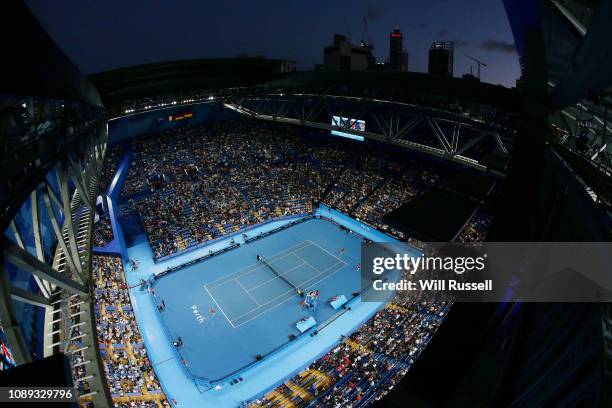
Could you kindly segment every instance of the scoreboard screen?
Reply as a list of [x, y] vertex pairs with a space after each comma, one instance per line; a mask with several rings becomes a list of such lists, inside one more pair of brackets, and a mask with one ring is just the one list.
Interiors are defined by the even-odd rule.
[[[361, 120], [351, 119], [343, 117], [337, 116], [332, 116], [332, 126], [337, 127], [349, 128], [354, 131], [363, 132], [365, 131], [365, 121]], [[364, 141], [364, 136], [361, 136], [336, 130], [332, 130], [331, 133], [333, 135], [347, 138], [360, 141]]]
[[180, 121], [192, 118], [195, 114], [191, 111], [183, 111], [185, 112], [176, 113], [161, 117], [157, 118], [158, 122], [167, 122]]

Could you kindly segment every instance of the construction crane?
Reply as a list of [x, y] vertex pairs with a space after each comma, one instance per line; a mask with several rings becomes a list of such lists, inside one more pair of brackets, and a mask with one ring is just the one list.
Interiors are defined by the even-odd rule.
[[481, 66], [486, 67], [488, 66], [483, 62], [477, 59], [466, 54], [464, 54], [466, 57], [472, 60], [477, 63], [478, 66], [477, 71], [477, 77], [480, 81], [481, 67]]
[[[367, 23], [367, 21], [366, 17], [363, 17], [363, 29], [361, 42], [362, 46], [364, 46], [371, 50], [375, 49], [374, 48], [374, 44], [371, 41]], [[364, 38], [364, 34], [365, 32], [365, 36]]]

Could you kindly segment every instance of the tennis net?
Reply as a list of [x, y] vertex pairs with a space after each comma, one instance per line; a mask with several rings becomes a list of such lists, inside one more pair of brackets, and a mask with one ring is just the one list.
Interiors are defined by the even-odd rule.
[[268, 262], [265, 258], [261, 257], [261, 262], [269, 268], [275, 275], [286, 283], [298, 292], [301, 289], [296, 285], [294, 284], [284, 277], [284, 275], [282, 274]]

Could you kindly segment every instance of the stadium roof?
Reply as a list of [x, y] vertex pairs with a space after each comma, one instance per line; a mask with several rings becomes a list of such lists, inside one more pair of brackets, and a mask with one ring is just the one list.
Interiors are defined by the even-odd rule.
[[249, 86], [265, 82], [283, 75], [281, 71], [281, 64], [287, 61], [261, 58], [244, 58], [201, 59], [170, 61], [126, 67], [90, 75], [89, 78], [97, 88], [105, 105], [109, 106], [126, 100], [137, 99], [199, 90]]
[[470, 79], [442, 77], [424, 73], [410, 72], [376, 71], [306, 71], [273, 80], [263, 85], [267, 87], [294, 87], [326, 89], [337, 86], [345, 86], [348, 91], [371, 93], [376, 90], [397, 91], [407, 91], [441, 96], [506, 108], [508, 110], [514, 110], [517, 102], [516, 90], [507, 88], [501, 85], [494, 85]]
[[204, 90], [214, 91], [220, 89], [257, 86], [261, 90], [292, 89], [314, 92], [331, 92], [341, 89], [349, 89], [353, 95], [361, 95], [381, 90], [387, 93], [395, 91], [407, 91], [435, 95], [500, 107], [506, 110], [515, 111], [518, 99], [515, 90], [498, 85], [485, 84], [475, 80], [455, 78], [443, 78], [421, 73], [402, 72], [352, 71], [313, 71], [286, 73], [281, 72], [280, 66], [285, 60], [273, 60], [261, 58], [235, 58], [231, 59], [207, 59], [172, 61], [128, 67], [91, 75], [89, 79], [94, 83], [107, 107], [126, 101]]

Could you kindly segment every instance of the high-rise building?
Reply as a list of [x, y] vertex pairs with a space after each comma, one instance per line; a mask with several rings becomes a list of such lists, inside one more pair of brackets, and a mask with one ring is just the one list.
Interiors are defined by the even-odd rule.
[[428, 74], [453, 77], [453, 71], [454, 44], [451, 40], [446, 42], [434, 42], [430, 48], [429, 52], [428, 67]]
[[401, 64], [401, 71], [408, 71], [409, 54], [408, 53], [406, 49], [404, 49], [402, 53]]
[[[404, 58], [403, 56], [404, 52], [403, 40], [403, 36], [401, 32], [397, 27], [390, 34], [390, 43], [389, 62], [389, 66], [390, 70], [398, 71], [402, 71], [403, 62]], [[406, 56], [406, 62], [407, 60], [407, 54]]]
[[333, 44], [324, 48], [324, 65], [327, 70], [368, 70], [374, 67], [375, 61], [371, 51], [371, 47], [363, 43], [359, 46], [353, 45], [349, 39], [343, 35], [335, 34]]

